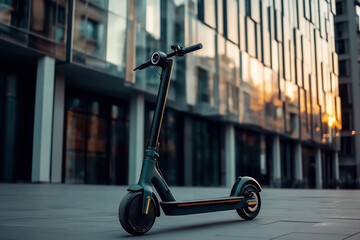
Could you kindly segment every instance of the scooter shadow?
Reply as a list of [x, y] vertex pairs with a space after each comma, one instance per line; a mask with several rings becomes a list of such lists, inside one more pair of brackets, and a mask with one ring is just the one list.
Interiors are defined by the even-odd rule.
[[[163, 226], [159, 227], [162, 229], [157, 228], [156, 230], [154, 229], [149, 231], [149, 233], [145, 234], [144, 237], [149, 235], [153, 236], [172, 233], [178, 232], [177, 233], [181, 232], [190, 231], [196, 229], [201, 230], [205, 230], [214, 226], [228, 225], [237, 223], [238, 224], [243, 222], [244, 223], [249, 221], [241, 220], [242, 219], [237, 220], [233, 219], [234, 220], [217, 221], [204, 223], [187, 225], [179, 226], [172, 226], [166, 227], [168, 226]], [[130, 235], [126, 235], [124, 236], [120, 236], [120, 238], [127, 237], [134, 237]], [[257, 220], [252, 220], [255, 221]]]

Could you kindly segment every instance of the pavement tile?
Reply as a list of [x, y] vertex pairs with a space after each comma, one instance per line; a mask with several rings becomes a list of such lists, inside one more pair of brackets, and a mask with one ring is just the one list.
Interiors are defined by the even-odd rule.
[[357, 233], [352, 235], [347, 238], [344, 239], [348, 240], [360, 240], [360, 232]]
[[290, 240], [303, 240], [307, 239], [326, 240], [341, 240], [348, 236], [347, 235], [337, 234], [317, 234], [296, 232], [294, 233], [289, 233], [289, 234], [273, 239], [279, 240], [283, 239]]

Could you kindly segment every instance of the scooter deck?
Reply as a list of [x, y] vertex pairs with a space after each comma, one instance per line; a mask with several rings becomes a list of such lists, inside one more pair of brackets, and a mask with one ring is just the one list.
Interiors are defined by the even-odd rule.
[[185, 201], [181, 201], [161, 202], [160, 204], [166, 216], [167, 215], [183, 215], [203, 213], [239, 209], [245, 206], [252, 205], [256, 204], [252, 198], [246, 198], [242, 196], [237, 197], [223, 197], [211, 199], [195, 200]]

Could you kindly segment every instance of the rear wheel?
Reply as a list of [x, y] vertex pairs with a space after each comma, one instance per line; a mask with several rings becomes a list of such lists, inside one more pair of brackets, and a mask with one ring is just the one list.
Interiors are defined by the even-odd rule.
[[255, 218], [258, 214], [260, 212], [261, 204], [261, 200], [259, 192], [257, 188], [252, 184], [247, 184], [241, 189], [240, 194], [240, 196], [244, 196], [246, 198], [252, 198], [256, 204], [250, 206], [246, 206], [242, 208], [236, 210], [240, 217], [241, 217], [246, 220], [251, 220]]
[[142, 210], [143, 194], [142, 192], [129, 192], [122, 200], [119, 206], [119, 212], [118, 210], [119, 219], [120, 223], [124, 229], [124, 230], [133, 235], [140, 235], [144, 234], [149, 231], [152, 227], [155, 221], [156, 216], [156, 212], [155, 203], [153, 198], [151, 198], [149, 205], [148, 213], [146, 215], [142, 214]]

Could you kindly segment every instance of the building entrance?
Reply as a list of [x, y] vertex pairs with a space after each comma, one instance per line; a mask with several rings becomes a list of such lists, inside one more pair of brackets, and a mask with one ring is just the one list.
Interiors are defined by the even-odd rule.
[[121, 101], [91, 94], [80, 93], [70, 90], [66, 98], [66, 122], [65, 143], [64, 166], [64, 183], [110, 184], [127, 184], [128, 174], [128, 133], [129, 129], [127, 104]]

